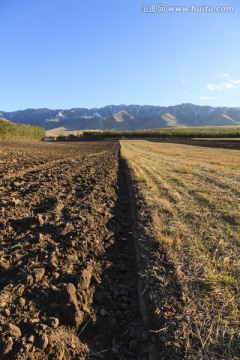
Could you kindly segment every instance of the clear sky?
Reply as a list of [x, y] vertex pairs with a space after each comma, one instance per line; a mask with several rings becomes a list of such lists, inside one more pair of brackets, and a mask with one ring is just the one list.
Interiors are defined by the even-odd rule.
[[[0, 111], [11, 111], [28, 108], [48, 107], [54, 109], [66, 109], [76, 107], [100, 107], [111, 104], [174, 105], [189, 102], [201, 105], [226, 106], [240, 107], [240, 0], [159, 0], [155, 1], [145, 0], [0, 0], [0, 77], [1, 81], [0, 94]], [[192, 11], [174, 11], [175, 7], [193, 6]], [[214, 12], [200, 8], [204, 5], [222, 9]], [[226, 6], [234, 6], [234, 11], [223, 11]], [[152, 4], [160, 5], [156, 11]]]

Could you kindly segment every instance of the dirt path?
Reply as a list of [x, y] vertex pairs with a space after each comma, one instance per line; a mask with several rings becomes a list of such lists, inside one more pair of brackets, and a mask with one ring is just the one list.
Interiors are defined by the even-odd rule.
[[1, 167], [0, 208], [0, 359], [56, 359], [85, 359], [89, 358], [112, 359], [153, 359], [151, 352], [155, 340], [143, 326], [138, 310], [137, 279], [132, 229], [133, 221], [131, 217], [130, 202], [123, 165], [119, 160], [119, 144], [115, 142], [80, 144], [50, 144], [32, 144], [28, 146], [17, 143], [13, 146], [8, 144], [0, 150]]

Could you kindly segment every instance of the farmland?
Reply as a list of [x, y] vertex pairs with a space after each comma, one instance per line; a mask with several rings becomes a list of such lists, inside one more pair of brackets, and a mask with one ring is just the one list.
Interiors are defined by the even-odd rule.
[[0, 359], [36, 360], [45, 359], [122, 359], [154, 360], [161, 359], [238, 359], [240, 355], [239, 342], [239, 207], [240, 154], [237, 150], [206, 148], [176, 144], [129, 140], [120, 142], [108, 140], [83, 142], [1, 142], [0, 159]]
[[[182, 337], [187, 358], [196, 359], [239, 359], [240, 355], [239, 341], [240, 337], [239, 316], [239, 240], [240, 211], [239, 206], [240, 182], [240, 154], [237, 150], [215, 149], [164, 143], [152, 143], [144, 141], [121, 141], [122, 154], [126, 160], [139, 189], [146, 207], [145, 213], [150, 215], [150, 221], [153, 236], [160, 251], [155, 250], [155, 258], [147, 258], [145, 268], [145, 281], [149, 278], [149, 284], [152, 276], [159, 284], [156, 288], [152, 286], [151, 299], [154, 304], [154, 312], [162, 326], [161, 336], [168, 337], [172, 327], [179, 332], [178, 340]], [[166, 294], [173, 277], [178, 285], [178, 291]], [[174, 269], [171, 277], [166, 271], [166, 263]]]
[[64, 144], [3, 142], [0, 151], [1, 181], [0, 264], [0, 335], [1, 359], [76, 359], [97, 358], [112, 359], [120, 357], [128, 359], [141, 352], [140, 359], [146, 359], [151, 341], [138, 313], [137, 285], [132, 236], [132, 222], [126, 184], [123, 179], [124, 173], [118, 160], [119, 142], [109, 142]]

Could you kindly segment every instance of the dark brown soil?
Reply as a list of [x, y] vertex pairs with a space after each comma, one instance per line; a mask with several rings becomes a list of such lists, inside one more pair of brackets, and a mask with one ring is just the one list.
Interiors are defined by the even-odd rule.
[[133, 237], [133, 222], [125, 170], [119, 158], [119, 142], [59, 143], [55, 144], [37, 143], [2, 142], [0, 150], [0, 336], [0, 359], [57, 359], [148, 359], [153, 360], [159, 358], [155, 347], [156, 338], [143, 323], [139, 314], [138, 285]]

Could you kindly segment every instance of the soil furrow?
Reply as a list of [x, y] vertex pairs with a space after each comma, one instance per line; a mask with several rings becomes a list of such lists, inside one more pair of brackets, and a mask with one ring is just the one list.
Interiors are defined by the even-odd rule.
[[126, 172], [123, 164], [121, 160], [119, 164], [117, 183], [117, 197], [114, 208], [112, 210], [112, 218], [107, 225], [110, 237], [108, 240], [109, 244], [104, 255], [104, 259], [99, 259], [102, 265], [103, 271], [101, 283], [96, 288], [94, 294], [94, 300], [92, 305], [95, 311], [96, 315], [94, 322], [90, 320], [83, 332], [85, 341], [91, 349], [90, 358], [113, 359], [148, 359], [149, 352], [154, 346], [154, 339], [145, 327], [139, 314], [138, 295], [138, 288], [135, 253], [133, 239], [133, 221], [131, 213], [130, 197], [128, 192]]

